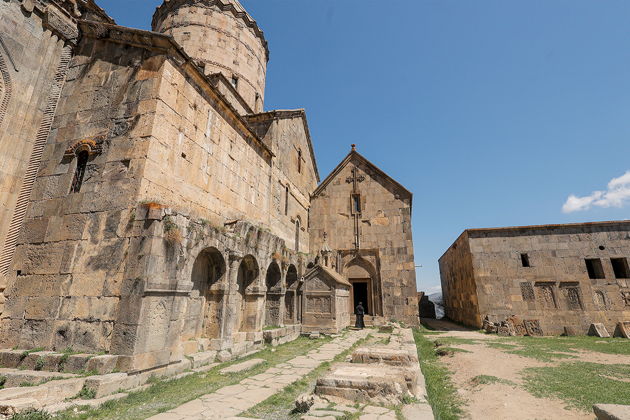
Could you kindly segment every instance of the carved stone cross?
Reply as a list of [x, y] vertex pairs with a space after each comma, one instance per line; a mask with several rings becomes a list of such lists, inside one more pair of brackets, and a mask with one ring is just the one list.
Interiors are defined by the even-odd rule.
[[358, 169], [359, 168], [355, 167], [352, 170], [352, 176], [347, 178], [346, 181], [348, 183], [353, 183], [353, 191], [357, 193], [358, 187], [358, 183], [364, 182], [365, 181], [365, 177], [363, 175], [359, 175], [358, 173]]

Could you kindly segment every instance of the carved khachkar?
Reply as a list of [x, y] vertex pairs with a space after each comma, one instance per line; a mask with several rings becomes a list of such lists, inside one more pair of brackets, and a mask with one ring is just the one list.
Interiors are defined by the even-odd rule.
[[621, 292], [622, 300], [623, 302], [626, 307], [630, 307], [630, 291], [623, 291]]
[[543, 333], [539, 320], [524, 320], [524, 325], [528, 335], [531, 336], [543, 336]]
[[539, 299], [542, 303], [543, 308], [548, 309], [556, 309], [557, 307], [556, 301], [552, 285], [546, 284], [537, 284], [536, 286], [539, 297]]
[[520, 285], [522, 296], [524, 301], [535, 301], [535, 296], [533, 288], [531, 283], [527, 282], [521, 282]]
[[596, 291], [594, 295], [594, 301], [598, 309], [604, 310], [607, 309], [607, 300], [605, 295], [604, 292], [600, 291]]
[[575, 310], [582, 310], [582, 305], [580, 296], [580, 292], [578, 287], [565, 287], [564, 291], [566, 298], [568, 309]]

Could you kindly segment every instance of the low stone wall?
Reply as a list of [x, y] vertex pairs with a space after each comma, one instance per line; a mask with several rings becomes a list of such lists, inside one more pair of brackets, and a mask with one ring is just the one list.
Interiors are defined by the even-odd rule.
[[[146, 384], [151, 377], [166, 378], [207, 370], [218, 363], [233, 360], [250, 354], [263, 348], [265, 344], [275, 346], [294, 340], [301, 335], [301, 325], [297, 324], [262, 332], [235, 333], [230, 347], [226, 347], [225, 341], [204, 339], [193, 340], [183, 343], [184, 357], [181, 361], [162, 367], [140, 372], [121, 371], [126, 365], [124, 356], [109, 355], [67, 354], [44, 351], [37, 352], [21, 350], [0, 350], [0, 377], [4, 377], [5, 389], [0, 389], [0, 419], [28, 409], [47, 409], [58, 405], [67, 399], [75, 397], [84, 388], [94, 391], [95, 399], [105, 399], [126, 390], [132, 390]], [[91, 376], [79, 376], [90, 373], [94, 374]]]
[[289, 342], [294, 340], [298, 338], [302, 331], [302, 325], [296, 324], [282, 327], [276, 329], [263, 331], [264, 341], [267, 344], [269, 344], [275, 347], [275, 346]]

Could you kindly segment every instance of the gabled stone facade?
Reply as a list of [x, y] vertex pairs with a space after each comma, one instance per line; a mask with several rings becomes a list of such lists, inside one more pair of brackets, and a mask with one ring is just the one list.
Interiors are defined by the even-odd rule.
[[630, 271], [627, 266], [630, 253], [630, 221], [466, 230], [439, 260], [446, 315], [449, 319], [481, 329], [485, 317], [496, 324], [514, 315], [525, 323], [538, 323], [545, 335], [574, 334], [587, 334], [591, 324], [602, 323], [612, 335], [618, 323], [630, 320]]
[[311, 212], [311, 253], [317, 254], [324, 265], [329, 265], [352, 283], [351, 304], [353, 309], [361, 300], [366, 307], [366, 312], [369, 316], [403, 321], [410, 325], [418, 325], [418, 307], [411, 222], [412, 194], [402, 186], [357, 152], [353, 145], [353, 149], [313, 194]]

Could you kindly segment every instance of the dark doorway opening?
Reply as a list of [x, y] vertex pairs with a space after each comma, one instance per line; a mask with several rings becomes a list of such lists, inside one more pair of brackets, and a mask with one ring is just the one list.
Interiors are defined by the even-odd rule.
[[365, 314], [370, 314], [371, 307], [369, 309], [368, 292], [368, 282], [364, 283], [353, 283], [353, 298], [355, 309], [357, 305], [361, 302], [365, 312]]

